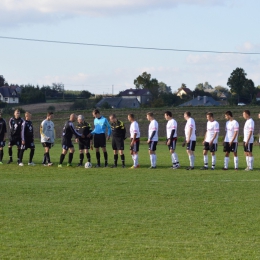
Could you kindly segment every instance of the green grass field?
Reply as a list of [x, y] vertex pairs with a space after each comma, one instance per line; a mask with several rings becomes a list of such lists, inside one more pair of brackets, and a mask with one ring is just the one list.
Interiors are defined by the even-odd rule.
[[[146, 145], [140, 146], [140, 162], [141, 168], [133, 170], [120, 168], [114, 169], [107, 168], [91, 169], [69, 167], [57, 168], [61, 147], [57, 144], [50, 153], [56, 166], [44, 167], [40, 165], [44, 149], [38, 144], [34, 161], [38, 164], [34, 167], [26, 166], [20, 167], [15, 164], [9, 165], [0, 165], [0, 259], [260, 259], [260, 176], [259, 147], [254, 147], [255, 161], [255, 169], [251, 172], [244, 171], [245, 163], [241, 145], [239, 149], [239, 171], [233, 171], [233, 157], [230, 161], [230, 170], [222, 172], [224, 154], [220, 145], [217, 155], [217, 170], [200, 171], [199, 167], [203, 165], [202, 146], [196, 146], [196, 168], [193, 172], [184, 170], [188, 164], [185, 148], [178, 146], [177, 150], [182, 168], [175, 171], [168, 168], [171, 164], [169, 153], [165, 145], [158, 145], [158, 168], [154, 170], [147, 169], [150, 164]], [[129, 151], [126, 150], [126, 166], [131, 166]], [[78, 162], [78, 152], [75, 152], [73, 163], [75, 167]], [[112, 152], [109, 145], [109, 164], [113, 162]], [[23, 159], [27, 164], [28, 150]], [[92, 151], [93, 163], [95, 165], [95, 155]], [[5, 148], [5, 162], [7, 159], [7, 149]]]

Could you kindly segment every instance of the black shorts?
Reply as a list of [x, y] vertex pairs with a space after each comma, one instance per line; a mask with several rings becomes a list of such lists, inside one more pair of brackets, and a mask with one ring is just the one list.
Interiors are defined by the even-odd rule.
[[217, 150], [217, 144], [214, 144], [214, 143], [210, 146], [208, 142], [204, 142], [204, 146], [203, 150], [204, 150], [212, 152], [216, 152]]
[[229, 142], [224, 142], [223, 152], [228, 152], [228, 153], [232, 152], [236, 153], [237, 152], [238, 144], [237, 142], [232, 143], [231, 147], [229, 144]]
[[1, 140], [0, 141], [0, 146], [2, 149], [5, 145], [5, 141]]
[[190, 141], [190, 142], [186, 144], [186, 150], [188, 150], [195, 151], [196, 143], [196, 141]]
[[156, 151], [156, 147], [158, 142], [156, 141], [152, 141], [148, 144], [149, 146], [149, 150], [152, 151]]
[[[140, 142], [139, 137], [137, 140], [136, 138], [133, 146], [130, 146], [130, 150], [134, 152], [138, 152], [139, 150], [139, 144]], [[132, 139], [131, 140], [132, 142]]]
[[244, 152], [252, 152], [253, 150], [253, 143], [248, 143], [247, 147], [246, 145], [245, 147], [245, 142], [243, 142], [244, 150]]
[[83, 140], [79, 139], [79, 150], [85, 150], [83, 149], [89, 150], [90, 148], [90, 139]]
[[44, 147], [48, 147], [50, 150], [52, 146], [52, 143], [47, 142], [43, 142], [42, 145]]
[[8, 145], [10, 146], [14, 146], [15, 145], [20, 147], [21, 145], [21, 137], [10, 137]]
[[27, 150], [28, 148], [31, 149], [35, 149], [35, 145], [33, 140], [25, 140], [25, 144], [23, 145], [22, 143], [21, 148], [23, 150]]
[[[178, 138], [174, 138], [172, 142], [171, 141], [170, 145], [168, 145], [169, 150], [175, 150], [176, 149], [177, 139]], [[167, 143], [168, 141], [170, 139], [167, 139]]]
[[124, 139], [121, 137], [113, 137], [112, 142], [112, 149], [115, 150], [124, 150]]
[[72, 139], [67, 139], [63, 138], [62, 141], [62, 149], [67, 150], [71, 148], [74, 148], [74, 146], [71, 140]]
[[95, 134], [94, 137], [94, 147], [97, 148], [102, 147], [100, 148], [106, 147], [106, 138], [105, 134]]

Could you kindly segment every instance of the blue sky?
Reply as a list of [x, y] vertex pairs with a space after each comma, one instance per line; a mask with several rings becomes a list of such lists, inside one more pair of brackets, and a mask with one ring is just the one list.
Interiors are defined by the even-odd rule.
[[[165, 48], [225, 51], [260, 52], [260, 39], [258, 29], [260, 22], [260, 1], [254, 0], [243, 1], [211, 0], [112, 0], [108, 1], [102, 0], [91, 1], [87, 0], [44, 0], [6, 0], [0, 2], [0, 36], [89, 43]], [[8, 40], [0, 38], [0, 74], [4, 76], [9, 83], [43, 85], [61, 82], [65, 84], [65, 89], [78, 90], [87, 90], [96, 94], [111, 93], [113, 84], [115, 94], [127, 88], [134, 87], [133, 82], [136, 77], [146, 71], [154, 77], [170, 86], [174, 92], [184, 83], [192, 90], [199, 83], [209, 82], [213, 87], [219, 85], [226, 87], [227, 80], [233, 70], [237, 67], [243, 67], [249, 78], [253, 80], [256, 86], [260, 84], [260, 55], [242, 55], [140, 50], [43, 43]]]

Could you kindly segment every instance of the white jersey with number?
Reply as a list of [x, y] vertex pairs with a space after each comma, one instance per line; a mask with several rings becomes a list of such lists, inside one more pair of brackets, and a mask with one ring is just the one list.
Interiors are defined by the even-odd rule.
[[134, 138], [134, 134], [138, 134], [136, 136], [136, 138], [140, 138], [140, 132], [138, 123], [135, 121], [131, 123], [130, 128], [130, 138]]
[[[225, 137], [224, 142], [231, 142], [235, 134], [235, 133], [239, 131], [239, 123], [235, 120], [231, 120], [233, 121], [227, 121], [226, 123], [226, 127], [225, 129], [226, 133]], [[233, 142], [237, 142], [238, 140], [238, 133], [236, 137], [233, 141]]]
[[196, 141], [196, 126], [195, 122], [193, 118], [189, 118], [186, 123], [185, 128], [185, 136], [186, 140], [189, 138], [190, 130], [192, 131], [190, 138], [190, 141]]
[[[152, 120], [149, 125], [148, 132], [148, 139], [150, 139], [152, 141], [158, 141], [158, 122], [156, 120]], [[152, 139], [149, 138], [153, 135], [152, 134], [155, 130], [155, 134]]]
[[246, 142], [247, 142], [250, 131], [252, 131], [252, 134], [249, 140], [249, 143], [253, 143], [254, 141], [254, 122], [252, 118], [251, 118], [247, 120], [246, 121], [244, 127], [244, 137], [243, 141]]
[[177, 124], [176, 120], [172, 119], [170, 119], [167, 123], [166, 128], [167, 138], [168, 140], [171, 136], [172, 130], [175, 130], [175, 132], [173, 136], [173, 138], [176, 138], [177, 136]]
[[50, 143], [54, 143], [55, 139], [55, 130], [54, 123], [50, 120], [45, 119], [41, 124], [40, 127], [41, 141], [42, 143], [46, 142]]
[[215, 145], [218, 141], [219, 125], [219, 123], [218, 122], [214, 120], [215, 121], [208, 121], [207, 124], [207, 130], [205, 142], [210, 142], [213, 138], [215, 134], [216, 132], [217, 134], [217, 135], [213, 142]]

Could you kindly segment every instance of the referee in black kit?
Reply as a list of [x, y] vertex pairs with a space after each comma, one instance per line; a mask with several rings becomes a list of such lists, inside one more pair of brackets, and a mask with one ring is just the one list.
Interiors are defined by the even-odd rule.
[[111, 168], [115, 168], [117, 167], [118, 155], [118, 150], [120, 155], [122, 164], [122, 168], [125, 168], [125, 164], [124, 145], [124, 141], [126, 138], [126, 130], [123, 122], [117, 119], [115, 114], [111, 114], [109, 117], [111, 127], [112, 131], [112, 147], [114, 151], [114, 165], [111, 166]]
[[87, 136], [91, 133], [92, 129], [90, 124], [83, 119], [85, 118], [81, 115], [80, 114], [77, 118], [78, 124], [76, 127], [76, 129], [79, 133], [84, 135], [85, 136], [84, 138], [80, 137], [76, 139], [79, 145], [79, 152], [80, 160], [78, 165], [77, 165], [78, 167], [83, 166], [84, 154], [84, 150], [87, 158], [88, 163], [89, 162], [91, 162], [91, 156], [89, 152], [90, 147], [93, 151], [92, 140], [94, 138]]

